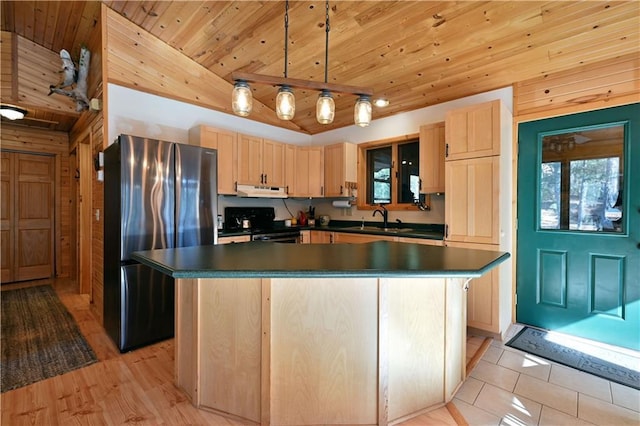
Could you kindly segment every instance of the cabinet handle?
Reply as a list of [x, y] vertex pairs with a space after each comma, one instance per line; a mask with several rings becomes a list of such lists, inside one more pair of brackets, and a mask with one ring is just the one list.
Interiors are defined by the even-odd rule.
[[448, 157], [449, 155], [449, 145], [447, 142], [445, 145], [445, 157]]
[[324, 188], [325, 187], [321, 186], [321, 190], [320, 192], [321, 196], [324, 196]]
[[448, 224], [445, 224], [445, 239], [449, 238], [448, 237], [448, 230], [449, 232]]
[[264, 184], [267, 184], [268, 180], [267, 178], [267, 174], [264, 174]]
[[419, 179], [419, 190], [422, 190], [422, 179]]
[[343, 192], [343, 187], [344, 186], [340, 185], [340, 192], [339, 192], [342, 196]]

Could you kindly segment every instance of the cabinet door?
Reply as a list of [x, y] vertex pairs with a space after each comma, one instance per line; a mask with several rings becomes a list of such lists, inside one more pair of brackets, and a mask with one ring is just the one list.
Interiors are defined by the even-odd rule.
[[333, 197], [350, 196], [350, 191], [348, 187], [351, 184], [355, 185], [357, 169], [357, 145], [349, 143], [340, 143], [331, 145], [324, 146], [324, 159], [325, 163], [324, 172], [324, 197]]
[[399, 242], [418, 244], [424, 245], [443, 246], [444, 244], [443, 240], [428, 239], [420, 238], [401, 237], [397, 237], [396, 241]]
[[284, 185], [289, 196], [295, 196], [296, 168], [296, 146], [292, 145], [284, 144], [284, 170], [285, 180]]
[[324, 151], [323, 147], [309, 147], [309, 188], [311, 197], [320, 197], [324, 196]]
[[333, 242], [333, 232], [324, 231], [310, 230], [310, 242], [313, 244], [328, 244]]
[[189, 140], [191, 145], [200, 146], [217, 150], [218, 163], [217, 167], [218, 181], [218, 194], [232, 195], [236, 195], [237, 171], [237, 133], [235, 132], [203, 126], [199, 126], [189, 130]]
[[[494, 333], [500, 333], [499, 316], [500, 312], [499, 271], [501, 267], [496, 267], [481, 277], [472, 279], [469, 284], [469, 289], [467, 293], [467, 324], [468, 326]], [[447, 247], [457, 247], [481, 250], [499, 251], [499, 246], [495, 245], [463, 243], [447, 242]], [[510, 295], [506, 294], [502, 297], [510, 297]]]
[[264, 180], [262, 152], [262, 139], [241, 134], [238, 138], [238, 160], [237, 164], [238, 172], [238, 184], [262, 185]]
[[263, 160], [262, 171], [264, 175], [263, 178], [263, 183], [267, 185], [280, 187], [285, 186], [285, 144], [265, 139], [262, 145], [262, 156]]
[[323, 196], [324, 177], [323, 147], [298, 147], [296, 151], [296, 166], [295, 196], [304, 197], [319, 197]]
[[425, 125], [420, 127], [420, 193], [428, 194], [433, 193], [443, 193], [445, 189], [445, 122], [435, 123], [436, 124]]
[[397, 241], [396, 237], [392, 236], [374, 235], [361, 234], [340, 232], [333, 232], [333, 243], [365, 243], [384, 240], [387, 241]]
[[445, 129], [446, 137], [446, 161], [496, 155], [500, 155], [501, 131], [501, 102], [498, 100], [448, 111], [446, 115]]
[[449, 241], [472, 242], [491, 244], [499, 244], [499, 157], [486, 157], [482, 158], [452, 161], [446, 162], [445, 169], [446, 194], [445, 201], [445, 212], [446, 232], [445, 239]]
[[238, 235], [240, 236], [235, 236], [219, 237], [218, 240], [217, 245], [225, 244], [250, 242], [252, 238], [248, 235]]
[[311, 242], [311, 231], [309, 230], [303, 230], [301, 231], [300, 232], [300, 236], [299, 243], [304, 244], [310, 244]]

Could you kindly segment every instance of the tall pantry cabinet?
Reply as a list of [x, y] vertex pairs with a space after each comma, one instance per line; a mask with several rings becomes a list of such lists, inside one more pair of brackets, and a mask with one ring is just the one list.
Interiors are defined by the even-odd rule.
[[[445, 245], [452, 247], [512, 252], [512, 148], [512, 115], [500, 100], [450, 110], [446, 115], [445, 128], [446, 138], [445, 159]], [[512, 320], [512, 261], [508, 260], [485, 276], [471, 280], [467, 301], [467, 325], [503, 337]]]

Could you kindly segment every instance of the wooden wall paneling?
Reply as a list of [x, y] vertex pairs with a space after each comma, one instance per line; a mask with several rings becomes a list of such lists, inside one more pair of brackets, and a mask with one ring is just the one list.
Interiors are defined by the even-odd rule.
[[[232, 114], [229, 97], [232, 89], [232, 84], [222, 79], [197, 63], [134, 24], [107, 7], [103, 6], [103, 13], [106, 17], [106, 39], [103, 43], [106, 47], [104, 59], [106, 63], [106, 81], [115, 83], [135, 89]], [[293, 130], [301, 130], [291, 122], [283, 122], [276, 117], [274, 111], [255, 100], [251, 119]]]
[[93, 123], [91, 127], [91, 180], [92, 184], [91, 199], [91, 218], [92, 222], [91, 239], [91, 253], [92, 257], [91, 262], [91, 271], [92, 269], [90, 298], [94, 308], [101, 322], [103, 315], [103, 299], [104, 283], [103, 276], [104, 228], [103, 224], [104, 210], [104, 187], [103, 182], [97, 180], [97, 172], [93, 166], [94, 159], [98, 157], [98, 153], [103, 151], [103, 122], [100, 116]]
[[18, 96], [22, 105], [32, 106], [40, 108], [48, 109], [70, 115], [77, 116], [76, 105], [74, 101], [68, 97], [56, 94], [48, 96], [50, 84], [58, 84], [61, 79], [60, 69], [62, 64], [59, 55], [22, 37], [18, 36]]
[[15, 163], [15, 154], [2, 151], [0, 154], [0, 172], [1, 176], [0, 185], [0, 199], [1, 197], [0, 209], [0, 282], [4, 283], [14, 281], [14, 275], [15, 237], [14, 214], [14, 209], [15, 201], [13, 180]]
[[640, 54], [635, 53], [622, 56], [614, 60], [609, 60], [583, 66], [564, 72], [554, 73], [537, 78], [516, 83], [514, 87], [514, 115], [520, 122], [549, 117], [563, 115], [626, 104], [640, 101]]
[[88, 136], [80, 143], [78, 152], [79, 156], [79, 212], [78, 233], [79, 239], [78, 244], [79, 260], [79, 289], [81, 293], [89, 294], [91, 290], [91, 266], [92, 238], [91, 213], [92, 203], [91, 178], [93, 167], [91, 156], [90, 138]]
[[17, 89], [14, 85], [14, 80], [17, 85], [17, 79], [13, 79], [12, 77], [16, 72], [16, 57], [17, 53], [16, 49], [17, 37], [13, 33], [2, 31], [0, 37], [0, 92], [2, 100], [8, 102], [15, 100], [17, 91]]

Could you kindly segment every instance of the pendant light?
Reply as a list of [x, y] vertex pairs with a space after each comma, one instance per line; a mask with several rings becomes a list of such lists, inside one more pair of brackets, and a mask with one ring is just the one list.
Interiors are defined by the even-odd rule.
[[234, 88], [232, 94], [232, 104], [233, 112], [237, 115], [245, 117], [251, 113], [252, 109], [252, 95], [251, 90], [249, 85], [246, 81], [242, 80], [237, 80], [234, 85]]
[[369, 125], [371, 121], [372, 111], [372, 107], [370, 97], [365, 95], [360, 95], [355, 105], [354, 112], [354, 123], [361, 127], [365, 127]]
[[275, 107], [277, 117], [282, 120], [292, 120], [295, 115], [295, 98], [292, 88], [300, 88], [306, 90], [316, 90], [320, 92], [316, 105], [316, 120], [322, 124], [329, 124], [333, 122], [335, 115], [335, 103], [332, 93], [342, 93], [359, 96], [354, 112], [355, 123], [360, 126], [367, 126], [371, 120], [371, 103], [370, 99], [374, 91], [370, 88], [328, 83], [329, 37], [330, 28], [329, 13], [329, 1], [325, 0], [325, 59], [324, 82], [312, 81], [292, 78], [288, 78], [288, 20], [289, 4], [287, 0], [285, 6], [284, 28], [285, 32], [284, 43], [284, 77], [269, 76], [235, 71], [231, 74], [234, 85], [232, 96], [232, 102], [233, 112], [237, 115], [245, 117], [251, 113], [252, 107], [252, 93], [249, 83], [266, 84], [279, 87]]
[[[321, 124], [328, 124], [332, 123], [335, 115], [335, 104], [332, 95], [328, 89], [323, 89], [316, 104], [316, 115], [317, 121]], [[329, 15], [329, 2], [326, 0], [325, 13], [326, 22], [325, 25], [326, 29], [325, 48], [325, 64], [324, 83], [328, 84], [328, 59], [329, 37], [330, 28]]]
[[[287, 85], [281, 85], [276, 98], [276, 113], [278, 118], [282, 120], [292, 120], [295, 114], [295, 97], [291, 88]], [[285, 12], [284, 25], [285, 29], [284, 42], [284, 79], [288, 78], [288, 20], [289, 2], [287, 0], [285, 4]]]
[[0, 115], [10, 120], [20, 120], [24, 118], [27, 113], [27, 110], [11, 105], [6, 105], [4, 104], [0, 106]]
[[321, 93], [318, 98], [316, 105], [316, 115], [317, 121], [321, 124], [328, 124], [332, 123], [335, 115], [335, 105], [334, 100], [329, 90], [324, 89]]

